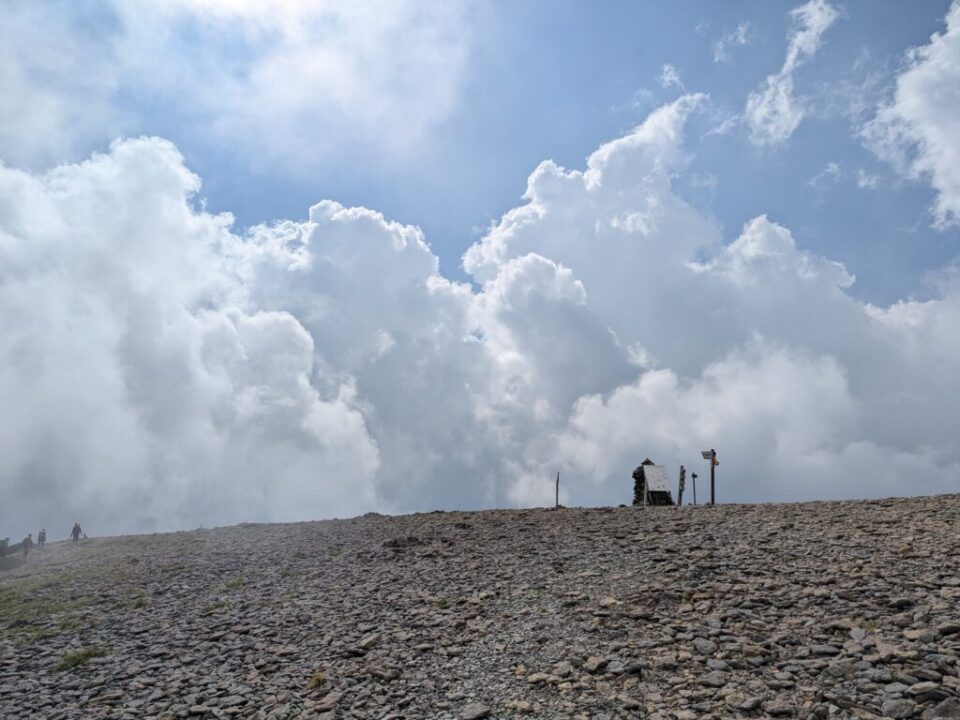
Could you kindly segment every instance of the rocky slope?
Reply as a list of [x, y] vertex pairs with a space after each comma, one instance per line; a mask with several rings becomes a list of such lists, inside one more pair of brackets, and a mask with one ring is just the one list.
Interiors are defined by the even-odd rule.
[[213, 530], [53, 544], [20, 567], [0, 574], [0, 718], [490, 718], [960, 717], [958, 662], [960, 651], [960, 496], [859, 502], [685, 508], [524, 510], [384, 516], [284, 525], [250, 525]]

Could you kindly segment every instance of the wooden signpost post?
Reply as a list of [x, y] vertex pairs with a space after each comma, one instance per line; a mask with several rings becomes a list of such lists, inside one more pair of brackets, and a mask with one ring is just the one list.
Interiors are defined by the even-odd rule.
[[710, 449], [701, 453], [703, 458], [710, 461], [710, 481], [711, 497], [710, 504], [715, 505], [715, 469], [719, 464], [719, 463], [715, 449]]

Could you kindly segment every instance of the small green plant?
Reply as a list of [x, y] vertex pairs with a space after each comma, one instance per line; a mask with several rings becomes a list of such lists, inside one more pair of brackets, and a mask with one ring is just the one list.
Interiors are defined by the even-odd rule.
[[54, 670], [58, 672], [68, 671], [86, 663], [92, 658], [103, 657], [107, 655], [108, 651], [104, 648], [100, 646], [91, 646], [76, 652], [70, 653], [66, 655], [55, 665]]
[[199, 614], [203, 617], [207, 616], [212, 614], [218, 610], [226, 606], [226, 603], [222, 601], [218, 601], [209, 604], [202, 608]]
[[93, 604], [93, 599], [86, 597], [67, 597], [60, 589], [33, 581], [27, 580], [0, 588], [0, 617], [3, 621], [0, 625], [0, 636], [29, 635], [36, 630], [36, 626], [52, 620], [62, 625], [71, 612]]
[[42, 628], [33, 632], [30, 637], [30, 640], [35, 642], [38, 641], [59, 635], [58, 630], [51, 628]]
[[146, 600], [143, 596], [139, 596], [132, 601], [129, 605], [130, 609], [137, 610], [144, 608], [146, 604]]
[[67, 632], [79, 628], [82, 624], [79, 618], [73, 615], [64, 615], [59, 621], [60, 632]]
[[436, 602], [436, 607], [440, 609], [447, 609], [451, 604], [451, 600], [447, 597], [440, 597]]
[[237, 590], [241, 589], [245, 587], [245, 581], [242, 575], [229, 581], [225, 584], [226, 588], [230, 590]]
[[315, 690], [321, 688], [327, 681], [326, 673], [322, 671], [318, 671], [313, 674], [308, 683], [308, 690]]

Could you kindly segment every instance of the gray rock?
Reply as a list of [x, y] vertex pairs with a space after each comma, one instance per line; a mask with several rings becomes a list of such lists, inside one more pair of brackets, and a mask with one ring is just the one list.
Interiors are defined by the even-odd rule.
[[608, 662], [606, 658], [602, 657], [594, 656], [586, 660], [583, 665], [583, 669], [590, 673], [595, 673], [604, 668], [605, 668]]
[[883, 702], [881, 709], [882, 715], [899, 720], [913, 716], [916, 705], [913, 701], [905, 699], [893, 699]]
[[951, 620], [938, 624], [935, 629], [940, 636], [948, 636], [960, 633], [960, 621]]
[[778, 699], [764, 702], [762, 706], [765, 714], [771, 717], [788, 717], [793, 715], [795, 711], [794, 706], [786, 700]]
[[463, 708], [460, 714], [461, 720], [480, 720], [489, 717], [491, 713], [491, 709], [481, 703], [471, 703]]
[[699, 684], [709, 687], [719, 688], [725, 686], [727, 682], [727, 677], [725, 673], [718, 671], [713, 671], [708, 673], [699, 679]]
[[713, 655], [716, 651], [716, 644], [709, 640], [702, 638], [697, 638], [693, 640], [693, 645], [700, 654], [705, 655]]
[[923, 713], [924, 720], [956, 720], [960, 719], [960, 702], [953, 698], [949, 698], [944, 700], [935, 707], [928, 710]]
[[[911, 718], [957, 718], [956, 689], [960, 580], [944, 562], [944, 553], [960, 551], [955, 531], [960, 495], [878, 501], [690, 508], [522, 510], [382, 516], [286, 525], [258, 525], [92, 541], [78, 547], [52, 544], [43, 561], [0, 572], [0, 596], [29, 598], [10, 622], [0, 621], [0, 717], [73, 719], [108, 714], [122, 720], [133, 718], [241, 717], [382, 720], [460, 718], [464, 707], [482, 700], [491, 717], [618, 718], [644, 714], [673, 720], [746, 716], [766, 718], [792, 707], [793, 717], [820, 720], [881, 714], [883, 708]], [[66, 672], [51, 671], [63, 657], [95, 644], [109, 651]], [[907, 595], [913, 604], [901, 613], [889, 601]], [[410, 537], [398, 548], [383, 543]]]
[[826, 644], [812, 645], [810, 649], [814, 655], [825, 656], [835, 656], [840, 654], [840, 649], [832, 645]]

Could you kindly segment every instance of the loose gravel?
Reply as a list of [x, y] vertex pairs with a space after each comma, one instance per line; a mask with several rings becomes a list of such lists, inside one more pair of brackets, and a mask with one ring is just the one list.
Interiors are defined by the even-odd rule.
[[777, 505], [440, 512], [393, 517], [370, 514], [355, 519], [236, 527], [50, 544], [17, 568], [0, 573], [0, 718], [261, 718], [280, 719], [551, 718], [610, 720], [617, 718], [960, 718], [960, 495], [929, 498]]

